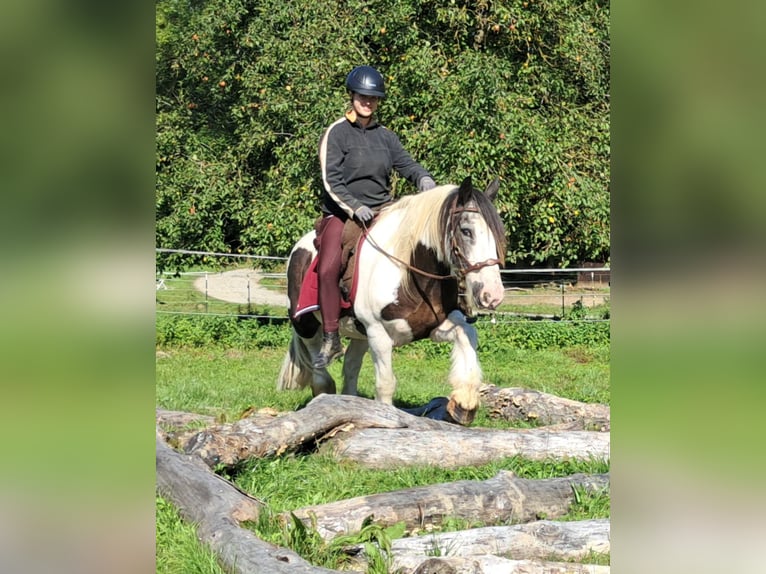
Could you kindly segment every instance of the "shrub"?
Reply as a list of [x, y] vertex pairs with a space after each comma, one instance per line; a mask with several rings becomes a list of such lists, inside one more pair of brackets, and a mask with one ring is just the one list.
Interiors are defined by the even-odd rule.
[[175, 315], [164, 315], [157, 318], [156, 327], [156, 344], [161, 347], [183, 346], [202, 347], [211, 345], [245, 349], [288, 347], [290, 332], [288, 325], [270, 324], [251, 318]]

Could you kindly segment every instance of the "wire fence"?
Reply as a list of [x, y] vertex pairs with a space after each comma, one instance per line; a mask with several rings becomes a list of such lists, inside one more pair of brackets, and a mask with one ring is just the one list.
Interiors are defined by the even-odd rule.
[[[156, 314], [169, 314], [247, 317], [273, 322], [286, 321], [288, 317], [286, 287], [285, 258], [183, 250], [157, 249], [158, 252], [213, 258], [217, 261], [207, 269], [190, 269], [180, 272], [158, 272], [156, 279]], [[532, 320], [549, 321], [610, 321], [610, 269], [604, 265], [559, 269], [555, 268], [501, 269], [505, 292], [504, 301], [496, 312], [480, 314], [480, 319], [494, 321]]]

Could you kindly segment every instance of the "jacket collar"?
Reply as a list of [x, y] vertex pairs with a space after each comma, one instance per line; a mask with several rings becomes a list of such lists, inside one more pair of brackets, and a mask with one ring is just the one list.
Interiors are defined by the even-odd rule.
[[353, 109], [346, 112], [345, 115], [346, 119], [352, 124], [365, 129], [370, 129], [377, 126], [377, 123], [374, 115], [370, 123], [365, 127], [358, 121], [358, 117], [356, 112]]

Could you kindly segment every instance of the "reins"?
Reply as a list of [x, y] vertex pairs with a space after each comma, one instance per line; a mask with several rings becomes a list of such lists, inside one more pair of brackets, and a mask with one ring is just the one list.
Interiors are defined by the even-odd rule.
[[444, 280], [455, 277], [453, 274], [445, 275], [435, 275], [413, 266], [389, 253], [377, 244], [369, 234], [369, 230], [364, 222], [362, 222], [363, 234], [366, 240], [378, 251], [389, 259], [403, 266], [409, 270], [418, 274], [437, 280]]
[[[439, 275], [433, 274], [413, 266], [389, 253], [377, 244], [369, 234], [369, 229], [365, 223], [361, 222], [364, 237], [374, 248], [389, 259], [398, 263], [413, 272], [432, 279], [439, 280], [443, 280], [454, 278], [461, 281], [465, 278], [467, 274], [489, 266], [500, 264], [501, 260], [497, 258], [483, 261], [472, 264], [465, 256], [457, 241], [454, 229], [451, 230], [451, 251], [461, 264], [455, 273], [451, 273], [447, 275]], [[450, 209], [450, 220], [464, 212], [468, 212], [481, 213], [477, 208], [457, 207], [457, 198], [456, 196]]]

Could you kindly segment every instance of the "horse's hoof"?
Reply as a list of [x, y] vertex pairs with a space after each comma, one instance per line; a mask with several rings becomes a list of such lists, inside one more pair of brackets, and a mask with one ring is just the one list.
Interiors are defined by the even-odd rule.
[[445, 409], [454, 422], [463, 426], [467, 426], [471, 424], [475, 418], [476, 410], [475, 408], [471, 410], [465, 409], [460, 406], [454, 401], [450, 400]]

